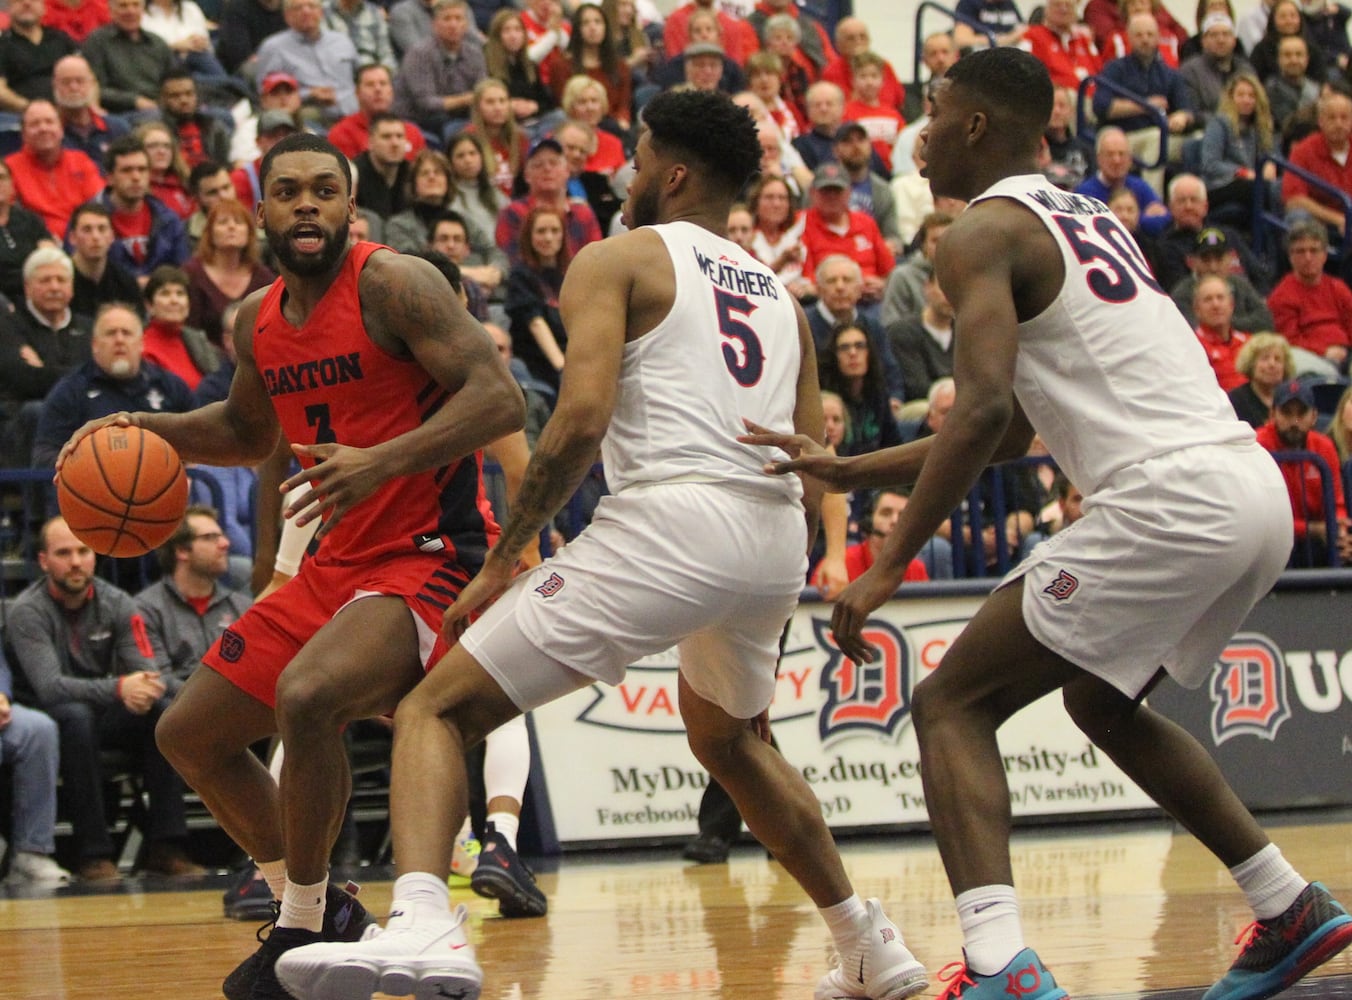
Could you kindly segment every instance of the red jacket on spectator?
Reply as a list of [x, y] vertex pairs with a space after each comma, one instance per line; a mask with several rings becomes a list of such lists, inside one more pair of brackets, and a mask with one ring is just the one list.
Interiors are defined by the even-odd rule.
[[1250, 338], [1249, 334], [1231, 328], [1228, 341], [1217, 331], [1200, 323], [1194, 332], [1204, 348], [1221, 388], [1227, 392], [1248, 382], [1248, 378], [1236, 370], [1235, 361], [1241, 348]]
[[[365, 113], [359, 111], [340, 119], [327, 133], [328, 140], [346, 156], [350, 159], [354, 159], [369, 148], [369, 121]], [[408, 144], [405, 159], [411, 160], [416, 153], [425, 148], [426, 142], [421, 130], [411, 122], [405, 122], [405, 128]]]
[[[1290, 151], [1290, 162], [1344, 192], [1352, 195], [1352, 155], [1346, 156], [1346, 163], [1341, 164], [1334, 158], [1322, 133], [1316, 131], [1293, 145]], [[1304, 196], [1336, 211], [1342, 211], [1342, 205], [1312, 187], [1304, 180], [1291, 171], [1283, 172], [1281, 194], [1283, 202], [1289, 202], [1293, 197]]]
[[894, 266], [894, 257], [873, 218], [867, 214], [855, 211], [849, 212], [849, 226], [843, 234], [827, 227], [819, 212], [810, 208], [804, 214], [805, 222], [802, 240], [806, 251], [803, 269], [805, 275], [811, 277], [822, 260], [833, 254], [843, 254], [858, 262], [865, 276], [888, 278]]
[[[716, 9], [716, 15], [721, 28], [722, 37], [721, 41], [726, 55], [740, 66], [744, 66], [750, 55], [760, 50], [760, 42], [752, 25]], [[694, 2], [686, 2], [669, 13], [664, 23], [664, 50], [668, 59], [680, 58], [689, 41], [688, 28], [689, 17], [696, 8]]]
[[1066, 39], [1044, 25], [1031, 25], [1027, 29], [1019, 46], [1040, 60], [1047, 68], [1053, 84], [1057, 87], [1076, 89], [1084, 79], [1097, 73], [1102, 67], [1102, 59], [1089, 28], [1083, 25], [1075, 25]]
[[22, 148], [4, 159], [12, 174], [16, 199], [22, 206], [39, 215], [57, 241], [62, 241], [74, 209], [103, 192], [105, 184], [97, 166], [89, 156], [77, 150], [63, 149], [54, 166], [48, 169], [29, 151]]
[[48, 0], [41, 22], [43, 26], [62, 30], [78, 44], [82, 45], [93, 30], [110, 22], [110, 15], [106, 0], [83, 0], [73, 6], [62, 0]]
[[[837, 55], [822, 71], [820, 79], [837, 84], [848, 98], [853, 94], [853, 72], [847, 57]], [[883, 65], [883, 84], [879, 97], [879, 102], [900, 111], [905, 101], [905, 90], [889, 62]]]
[[[1091, 29], [1095, 42], [1101, 53], [1106, 56], [1109, 51], [1109, 38], [1116, 31], [1125, 32], [1126, 22], [1118, 0], [1089, 0], [1082, 14], [1082, 20]], [[1173, 66], [1177, 66], [1177, 48], [1189, 39], [1188, 31], [1161, 5], [1157, 5], [1153, 11], [1159, 30], [1161, 55], [1165, 55], [1167, 38], [1172, 38], [1175, 55]]]
[[1315, 285], [1306, 285], [1292, 272], [1283, 277], [1268, 297], [1268, 305], [1273, 317], [1275, 329], [1293, 345], [1322, 356], [1331, 345], [1352, 346], [1352, 291], [1341, 279], [1323, 273]]
[[[1296, 536], [1305, 537], [1308, 521], [1322, 521], [1326, 515], [1323, 503], [1323, 488], [1319, 470], [1311, 463], [1278, 463], [1291, 499]], [[1312, 429], [1308, 434], [1304, 450], [1314, 453], [1326, 462], [1332, 475], [1336, 516], [1344, 519], [1347, 515], [1337, 450], [1331, 438]], [[1270, 452], [1276, 453], [1287, 449], [1277, 436], [1275, 425], [1271, 421], [1256, 431], [1257, 441]]]

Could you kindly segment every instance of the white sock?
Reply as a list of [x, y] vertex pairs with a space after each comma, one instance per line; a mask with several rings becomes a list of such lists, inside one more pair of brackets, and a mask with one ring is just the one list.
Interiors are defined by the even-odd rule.
[[1293, 904], [1308, 883], [1292, 867], [1275, 844], [1268, 844], [1265, 848], [1229, 871], [1243, 892], [1257, 919], [1269, 919], [1280, 914]]
[[517, 851], [517, 838], [520, 822], [519, 816], [511, 813], [501, 812], [489, 813], [486, 820], [492, 823], [495, 829], [507, 842], [513, 851]]
[[287, 881], [286, 863], [284, 858], [273, 861], [254, 862], [260, 872], [270, 888], [274, 899], [280, 900], [283, 895]]
[[302, 885], [287, 879], [281, 899], [281, 910], [277, 923], [277, 927], [302, 928], [317, 932], [322, 930], [326, 899], [327, 877], [317, 883], [310, 885]]
[[450, 894], [446, 881], [430, 873], [422, 872], [413, 872], [399, 876], [396, 880], [393, 889], [393, 899], [400, 904], [414, 906], [419, 912], [438, 917], [448, 916], [450, 911]]
[[867, 918], [867, 913], [864, 903], [856, 893], [841, 902], [828, 907], [819, 908], [819, 912], [827, 924], [842, 962], [849, 966], [852, 962], [859, 943], [860, 930]]
[[977, 974], [991, 976], [1005, 968], [1013, 957], [1025, 947], [1017, 900], [1013, 887], [1005, 885], [989, 885], [965, 891], [955, 898], [964, 939], [964, 952], [967, 966]]

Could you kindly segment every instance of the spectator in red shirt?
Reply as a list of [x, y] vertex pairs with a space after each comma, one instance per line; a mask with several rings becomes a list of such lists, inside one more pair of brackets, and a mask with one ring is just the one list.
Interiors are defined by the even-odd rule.
[[747, 58], [761, 47], [754, 28], [748, 23], [717, 9], [712, 0], [692, 0], [671, 11], [663, 24], [664, 48], [668, 58], [678, 57], [689, 43], [688, 23], [691, 15], [697, 9], [715, 10], [722, 31], [723, 46], [726, 54], [740, 66], [745, 64]]
[[44, 26], [62, 30], [78, 44], [83, 44], [90, 33], [97, 28], [110, 22], [107, 0], [51, 0], [46, 5], [42, 20]]
[[[327, 139], [350, 159], [354, 159], [369, 147], [369, 124], [372, 116], [389, 111], [393, 103], [394, 91], [390, 70], [382, 64], [372, 63], [360, 67], [356, 74], [356, 92], [358, 111], [339, 120], [328, 132]], [[427, 144], [420, 129], [412, 123], [405, 121], [405, 130], [408, 142], [405, 158], [409, 160]]]
[[1227, 392], [1245, 383], [1247, 379], [1237, 370], [1235, 362], [1240, 350], [1250, 340], [1250, 334], [1233, 329], [1234, 299], [1228, 281], [1221, 275], [1208, 275], [1199, 279], [1194, 294], [1194, 309], [1198, 322], [1195, 332], [1207, 355], [1221, 388]]
[[[845, 93], [852, 93], [854, 88], [852, 61], [854, 57], [871, 50], [871, 38], [867, 24], [859, 17], [846, 17], [837, 22], [834, 37], [838, 55], [822, 70], [821, 79], [834, 83]], [[884, 61], [882, 67], [883, 81], [878, 97], [879, 102], [899, 112], [905, 99], [905, 90], [890, 63]]]
[[880, 95], [885, 80], [884, 71], [887, 62], [875, 52], [865, 52], [853, 57], [854, 88], [844, 110], [844, 121], [858, 123], [866, 130], [876, 154], [887, 172], [884, 176], [890, 178], [893, 167], [891, 160], [893, 147], [905, 122], [900, 113], [882, 101]]
[[[860, 532], [865, 536], [863, 540], [847, 548], [845, 554], [845, 567], [849, 581], [855, 580], [871, 567], [894, 528], [901, 513], [909, 501], [908, 496], [896, 490], [885, 488], [876, 492], [870, 512], [860, 520]], [[931, 578], [925, 564], [921, 559], [915, 558], [908, 565], [902, 582], [925, 582]], [[818, 578], [814, 574], [813, 585], [820, 586]]]
[[1349, 349], [1352, 345], [1352, 292], [1344, 281], [1323, 271], [1328, 258], [1327, 229], [1320, 223], [1307, 220], [1292, 225], [1286, 238], [1288, 260], [1293, 268], [1274, 288], [1268, 299], [1276, 330], [1291, 343], [1297, 373], [1329, 377], [1348, 370]]
[[[1345, 193], [1352, 194], [1352, 144], [1348, 141], [1352, 134], [1352, 98], [1333, 90], [1329, 90], [1320, 97], [1317, 106], [1317, 131], [1294, 144], [1290, 151], [1290, 162]], [[1344, 225], [1344, 211], [1342, 205], [1315, 189], [1292, 171], [1286, 171], [1282, 178], [1282, 198], [1288, 214], [1303, 211], [1336, 230], [1341, 231]]]
[[49, 101], [37, 100], [29, 103], [22, 115], [22, 147], [5, 159], [12, 175], [17, 198], [22, 205], [41, 217], [50, 232], [59, 240], [63, 237], [74, 209], [99, 194], [104, 187], [98, 166], [84, 153], [62, 147], [64, 133], [56, 107]]
[[500, 213], [495, 236], [498, 246], [504, 250], [513, 266], [521, 262], [519, 239], [523, 224], [528, 212], [537, 207], [554, 209], [563, 221], [567, 255], [570, 260], [584, 246], [603, 237], [594, 213], [584, 199], [569, 199], [566, 193], [570, 173], [562, 146], [555, 138], [547, 137], [537, 141], [530, 149], [523, 172], [528, 191], [527, 197], [510, 203]]
[[1298, 565], [1323, 565], [1331, 543], [1336, 546], [1341, 562], [1352, 561], [1352, 526], [1349, 522], [1339, 468], [1337, 452], [1331, 438], [1313, 429], [1319, 415], [1309, 383], [1293, 378], [1275, 389], [1273, 413], [1270, 422], [1257, 431], [1258, 442], [1275, 455], [1285, 451], [1308, 451], [1322, 458], [1330, 470], [1335, 504], [1336, 539], [1329, 539], [1321, 473], [1312, 463], [1291, 461], [1279, 463], [1291, 500], [1294, 524], [1293, 561]]
[[1047, 67], [1054, 85], [1058, 87], [1077, 88], [1084, 79], [1097, 73], [1102, 67], [1102, 60], [1090, 28], [1077, 22], [1075, 0], [1046, 0], [1043, 23], [1028, 26], [1018, 46], [1032, 54]]
[[864, 289], [860, 308], [876, 325], [880, 320], [879, 305], [886, 281], [896, 262], [876, 222], [866, 213], [851, 211], [849, 207], [851, 183], [848, 173], [838, 163], [830, 162], [817, 167], [812, 187], [811, 206], [806, 212], [803, 239], [805, 249], [804, 274], [814, 274], [819, 262], [834, 254], [842, 254], [856, 261], [862, 270]]

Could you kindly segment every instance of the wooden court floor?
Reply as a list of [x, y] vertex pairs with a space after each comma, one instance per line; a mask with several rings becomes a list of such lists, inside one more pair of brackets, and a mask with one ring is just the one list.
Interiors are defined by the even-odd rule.
[[[676, 849], [569, 856], [541, 866], [540, 881], [551, 902], [548, 918], [520, 921], [500, 920], [494, 903], [457, 888], [455, 898], [469, 905], [488, 1000], [609, 1000], [613, 998], [705, 998], [723, 1000], [807, 1000], [825, 967], [829, 941], [823, 925], [793, 881], [762, 850], [740, 846], [727, 865], [695, 866], [682, 862]], [[1029, 940], [1076, 1000], [1194, 1000], [1228, 965], [1248, 912], [1225, 872], [1191, 839], [1158, 820], [1018, 833], [1015, 840], [1015, 870]], [[122, 1000], [126, 998], [217, 998], [221, 978], [254, 947], [254, 926], [221, 918], [222, 876], [177, 889], [132, 878], [122, 890], [89, 894], [70, 889], [24, 897], [0, 889], [0, 999], [9, 1000]], [[930, 998], [942, 989], [935, 973], [959, 955], [960, 939], [941, 865], [928, 836], [913, 835], [841, 842], [846, 864], [861, 895], [881, 897], [917, 955], [931, 970]], [[1346, 902], [1352, 895], [1352, 816], [1268, 824], [1297, 869], [1327, 885]], [[1352, 1000], [1352, 955], [1346, 952], [1321, 969], [1318, 978], [1289, 992], [1291, 1000]], [[390, 900], [389, 873], [372, 871], [360, 898], [381, 915]]]

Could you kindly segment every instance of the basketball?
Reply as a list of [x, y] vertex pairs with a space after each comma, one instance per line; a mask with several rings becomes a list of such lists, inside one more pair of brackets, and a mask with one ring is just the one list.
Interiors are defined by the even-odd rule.
[[82, 438], [63, 464], [57, 478], [58, 504], [72, 532], [97, 553], [117, 557], [135, 557], [158, 547], [170, 537], [182, 519], [188, 502], [189, 483], [179, 455], [163, 438], [140, 427], [108, 425]]

